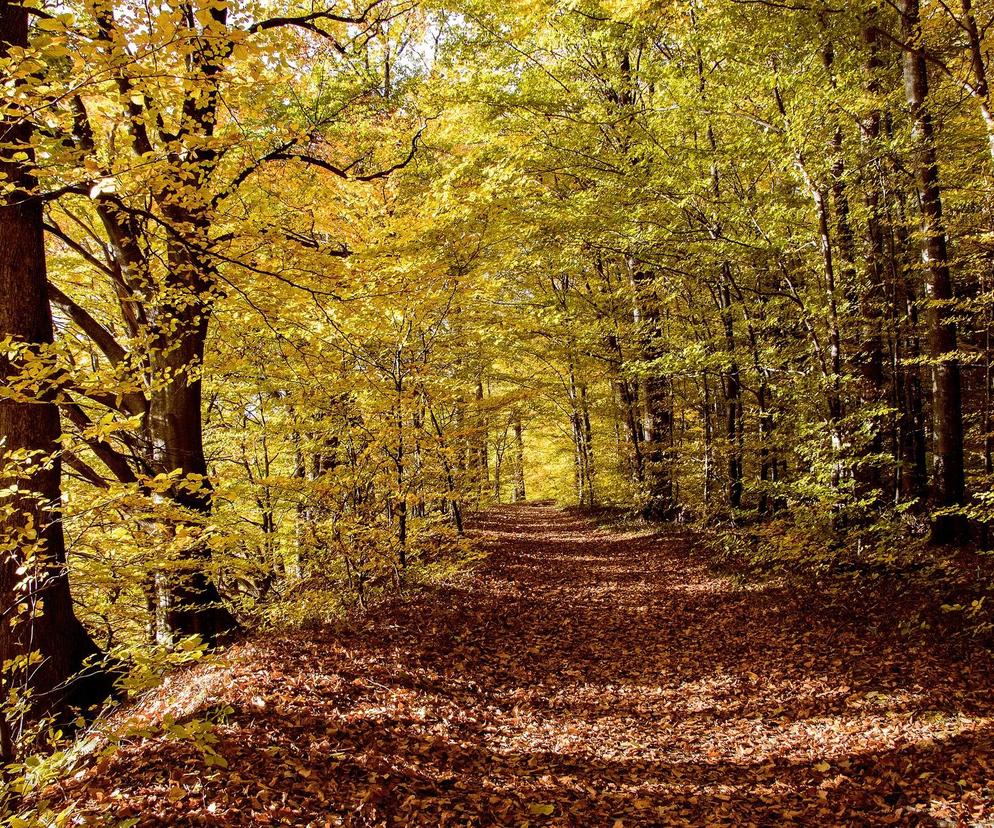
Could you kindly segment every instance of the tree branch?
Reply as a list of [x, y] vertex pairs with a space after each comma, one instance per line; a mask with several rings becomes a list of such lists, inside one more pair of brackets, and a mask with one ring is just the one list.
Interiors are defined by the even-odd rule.
[[67, 314], [72, 321], [87, 335], [115, 367], [126, 359], [127, 353], [126, 349], [118, 343], [111, 333], [88, 312], [49, 281], [48, 290], [50, 300]]
[[[127, 484], [137, 482], [137, 477], [131, 468], [126, 456], [114, 448], [104, 439], [83, 436], [82, 438], [94, 453], [114, 475], [121, 482]], [[93, 423], [80, 406], [74, 402], [68, 402], [60, 405], [67, 418], [82, 434], [93, 426]]]
[[346, 49], [334, 36], [320, 27], [319, 23], [326, 22], [357, 25], [370, 23], [370, 16], [374, 9], [382, 5], [386, 0], [374, 0], [359, 16], [337, 14], [329, 9], [313, 12], [309, 14], [296, 16], [279, 16], [256, 22], [248, 27], [247, 32], [251, 34], [275, 28], [290, 26], [307, 30], [331, 42], [336, 50], [341, 54], [345, 54]]

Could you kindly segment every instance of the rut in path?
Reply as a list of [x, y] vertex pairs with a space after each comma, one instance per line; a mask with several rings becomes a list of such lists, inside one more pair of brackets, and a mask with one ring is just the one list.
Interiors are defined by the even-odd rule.
[[376, 609], [361, 623], [235, 647], [224, 663], [177, 677], [157, 702], [183, 715], [228, 705], [235, 709], [220, 725], [217, 749], [229, 767], [206, 770], [199, 754], [184, 743], [148, 739], [124, 749], [66, 792], [91, 816], [137, 817], [142, 825], [708, 825], [990, 825], [991, 729], [990, 671], [949, 662], [933, 647], [908, 641], [889, 631], [886, 607], [878, 619], [776, 588], [743, 590], [706, 569], [685, 535], [599, 530], [588, 520], [546, 505], [495, 508], [473, 527], [491, 554], [476, 570], [436, 589]]

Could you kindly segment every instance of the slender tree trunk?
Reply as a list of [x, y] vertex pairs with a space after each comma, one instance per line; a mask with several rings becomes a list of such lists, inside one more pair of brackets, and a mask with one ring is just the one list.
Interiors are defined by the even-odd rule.
[[[862, 140], [872, 160], [865, 185], [866, 227], [866, 254], [863, 283], [859, 292], [859, 301], [862, 320], [862, 336], [857, 358], [860, 377], [860, 395], [863, 406], [871, 409], [879, 407], [885, 398], [884, 356], [881, 323], [881, 307], [884, 297], [884, 272], [885, 242], [881, 220], [882, 192], [881, 183], [883, 173], [879, 162], [881, 125], [881, 112], [875, 104], [862, 123]], [[866, 65], [867, 91], [873, 100], [880, 92], [879, 75], [882, 65], [878, 52], [876, 13], [873, 9], [864, 22], [862, 29], [863, 46], [867, 53]], [[860, 467], [859, 482], [865, 491], [878, 492], [883, 485], [879, 460], [874, 459]], [[879, 455], [883, 450], [883, 424], [881, 416], [875, 413], [868, 420], [870, 435], [867, 447], [869, 453]]]
[[641, 483], [644, 478], [644, 462], [638, 422], [638, 409], [634, 391], [631, 384], [625, 377], [623, 372], [625, 364], [624, 356], [619, 337], [615, 333], [608, 336], [608, 346], [617, 359], [617, 374], [616, 383], [625, 434], [631, 455], [630, 460], [631, 477], [637, 483]]
[[[893, 187], [894, 198], [887, 204], [887, 251], [888, 273], [894, 296], [892, 303], [892, 322], [894, 345], [895, 406], [898, 412], [896, 427], [898, 459], [895, 497], [900, 500], [914, 500], [922, 498], [927, 492], [926, 424], [923, 386], [919, 362], [923, 351], [919, 332], [918, 293], [911, 275], [913, 261], [918, 258], [912, 251], [907, 226], [907, 209], [903, 190]], [[888, 139], [893, 137], [892, 120], [887, 116], [885, 122]], [[890, 170], [892, 175], [898, 174], [898, 169]]]
[[397, 395], [395, 417], [397, 440], [394, 457], [395, 467], [395, 482], [396, 488], [393, 498], [393, 512], [397, 517], [397, 532], [399, 565], [405, 569], [407, 565], [407, 533], [408, 511], [405, 485], [406, 467], [406, 441], [403, 411], [403, 367], [400, 350], [398, 350], [395, 362], [396, 379], [395, 390]]
[[[725, 259], [720, 265], [717, 283], [717, 295], [724, 337], [725, 353], [727, 362], [722, 372], [722, 383], [725, 400], [725, 421], [727, 489], [727, 499], [730, 511], [734, 514], [741, 506], [743, 487], [743, 450], [741, 384], [740, 368], [737, 359], [731, 292], [731, 264]], [[722, 179], [719, 161], [717, 136], [712, 123], [708, 123], [707, 136], [712, 158], [710, 173], [715, 216], [711, 230], [712, 239], [719, 245], [724, 235], [724, 230], [720, 215], [722, 190]], [[706, 80], [702, 56], [698, 51], [697, 57], [698, 88], [703, 101], [706, 89]], [[696, 30], [696, 13], [691, 8], [691, 20]]]
[[986, 474], [991, 475], [994, 471], [994, 337], [992, 337], [994, 322], [989, 304], [984, 309], [984, 387], [982, 419], [983, 423], [984, 455], [984, 469]]
[[[832, 242], [831, 221], [828, 190], [810, 175], [804, 155], [799, 149], [795, 149], [795, 164], [812, 198], [816, 215], [827, 311], [828, 337], [828, 356], [820, 359], [825, 381], [825, 393], [832, 452], [834, 456], [832, 471], [832, 486], [837, 489], [842, 479], [841, 453], [843, 442], [841, 429], [844, 410], [842, 396], [842, 341], [835, 257]], [[776, 104], [785, 124], [789, 126], [788, 114], [779, 87], [774, 85], [774, 96]]]
[[587, 488], [588, 476], [586, 467], [587, 459], [586, 438], [584, 429], [579, 390], [576, 378], [576, 369], [571, 356], [568, 365], [568, 396], [570, 404], [570, 417], [574, 450], [574, 481], [578, 506], [585, 506], [587, 499]]
[[[831, 166], [829, 171], [832, 197], [835, 215], [835, 230], [839, 255], [839, 280], [843, 295], [854, 296], [856, 276], [856, 245], [850, 217], [850, 207], [845, 177], [844, 137], [841, 125], [836, 125], [830, 147]], [[833, 42], [829, 40], [823, 51], [823, 62], [832, 90], [837, 88], [834, 72], [835, 55]]]
[[[462, 471], [458, 467], [454, 470], [447, 453], [447, 446], [444, 431], [432, 407], [428, 406], [427, 410], [439, 442], [439, 456], [445, 475], [448, 491], [446, 500], [449, 506], [450, 514], [458, 535], [463, 535], [464, 530], [461, 505], [458, 496], [456, 475]], [[461, 424], [461, 402], [457, 400], [456, 417], [457, 424]], [[462, 457], [462, 451], [457, 456]], [[457, 435], [457, 441], [461, 438]]]
[[[757, 385], [755, 393], [756, 397], [759, 432], [759, 479], [761, 491], [756, 511], [762, 516], [771, 513], [774, 500], [769, 497], [768, 484], [775, 482], [777, 465], [776, 456], [771, 447], [774, 421], [770, 402], [769, 379], [769, 369], [763, 365], [757, 332], [751, 316], [746, 312], [746, 328]], [[766, 316], [761, 304], [760, 321]]]
[[580, 402], [582, 418], [584, 457], [584, 468], [586, 480], [587, 505], [592, 509], [596, 504], [596, 498], [594, 484], [594, 466], [593, 437], [587, 387], [584, 381], [580, 386]]
[[524, 465], [524, 453], [523, 426], [520, 412], [515, 412], [513, 425], [514, 443], [514, 479], [513, 502], [522, 502], [526, 500], [526, 495]]
[[673, 465], [673, 455], [670, 444], [673, 422], [670, 378], [660, 373], [657, 367], [648, 368], [662, 355], [662, 321], [656, 298], [650, 295], [651, 275], [639, 269], [634, 260], [629, 259], [628, 267], [634, 295], [634, 321], [639, 329], [643, 374], [639, 387], [642, 410], [642, 431], [645, 450], [643, 455], [646, 487], [646, 498], [642, 515], [648, 520], [658, 521], [671, 519], [675, 512], [675, 499]]
[[710, 373], [705, 369], [702, 373], [702, 403], [701, 414], [703, 425], [703, 499], [706, 511], [710, 508], [713, 484], [713, 456], [714, 428], [711, 407], [712, 409], [710, 381]]
[[[931, 483], [931, 497], [936, 508], [943, 509], [962, 505], [965, 497], [965, 482], [960, 367], [956, 356], [957, 332], [951, 304], [954, 298], [943, 213], [940, 181], [933, 122], [928, 103], [929, 92], [926, 57], [922, 37], [919, 0], [899, 0], [902, 35], [907, 47], [903, 56], [903, 71], [905, 90], [914, 126], [915, 150], [914, 168], [921, 211], [927, 307], [928, 348], [932, 367], [933, 399], [933, 467]], [[960, 516], [939, 516], [933, 523], [933, 540], [938, 544], [962, 539], [966, 523]]]
[[987, 71], [987, 66], [984, 54], [983, 36], [977, 23], [971, 0], [961, 0], [962, 19], [957, 21], [967, 35], [970, 53], [973, 82], [968, 85], [968, 90], [978, 102], [987, 137], [989, 155], [994, 162], [994, 110], [992, 106]]
[[842, 365], [841, 332], [838, 305], [838, 296], [832, 247], [828, 204], [825, 192], [812, 185], [811, 191], [817, 214], [827, 302], [829, 333], [829, 372], [826, 378], [826, 399], [834, 458], [832, 478], [833, 487], [839, 487], [842, 477], [841, 451], [843, 443], [841, 425], [844, 412], [841, 389]]
[[733, 512], [741, 507], [743, 486], [742, 461], [742, 412], [740, 371], [736, 356], [736, 347], [730, 288], [730, 268], [727, 262], [722, 264], [722, 276], [719, 288], [719, 295], [725, 342], [725, 349], [728, 361], [724, 371], [725, 416], [727, 448], [727, 495], [729, 506]]
[[477, 378], [475, 396], [477, 406], [476, 413], [479, 432], [476, 436], [476, 444], [474, 448], [476, 456], [476, 467], [478, 475], [477, 485], [478, 505], [482, 502], [484, 496], [489, 493], [489, 435], [487, 418], [483, 410], [485, 397], [482, 373]]

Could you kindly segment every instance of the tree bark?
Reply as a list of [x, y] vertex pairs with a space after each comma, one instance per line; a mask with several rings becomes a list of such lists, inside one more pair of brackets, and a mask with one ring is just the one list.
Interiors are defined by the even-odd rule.
[[[863, 120], [861, 132], [863, 143], [872, 159], [865, 187], [866, 224], [865, 228], [866, 258], [862, 285], [859, 292], [862, 332], [857, 358], [860, 377], [860, 395], [863, 406], [871, 409], [879, 407], [885, 397], [884, 357], [881, 324], [881, 304], [883, 300], [885, 244], [881, 216], [883, 194], [881, 185], [882, 171], [879, 163], [881, 124], [881, 111], [874, 105]], [[861, 31], [864, 49], [867, 53], [865, 68], [867, 91], [872, 99], [880, 93], [879, 75], [882, 65], [879, 55], [875, 14], [873, 9], [864, 21]], [[874, 459], [861, 465], [858, 482], [863, 490], [879, 493], [883, 484], [879, 460]], [[867, 452], [878, 456], [883, 450], [882, 419], [877, 413], [868, 419], [870, 434]]]
[[729, 506], [733, 513], [741, 507], [743, 484], [742, 418], [741, 383], [740, 371], [736, 355], [736, 347], [730, 287], [730, 266], [726, 261], [722, 266], [721, 283], [719, 287], [719, 296], [726, 351], [728, 362], [723, 372], [724, 376], [725, 415], [727, 448], [727, 494]]
[[673, 453], [670, 446], [673, 422], [670, 378], [664, 375], [652, 364], [662, 356], [662, 321], [655, 297], [648, 295], [652, 275], [642, 270], [629, 258], [628, 265], [634, 296], [634, 320], [640, 332], [642, 371], [643, 375], [639, 385], [642, 414], [643, 453], [646, 496], [642, 511], [646, 520], [660, 521], [672, 519], [675, 512], [675, 497], [673, 467]]
[[[199, 481], [199, 488], [178, 487], [169, 493], [174, 503], [190, 512], [193, 520], [206, 520], [211, 514], [213, 496], [203, 444], [202, 381], [201, 376], [211, 309], [203, 297], [213, 289], [210, 266], [179, 240], [170, 245], [168, 295], [157, 308], [152, 323], [156, 333], [150, 357], [153, 376], [166, 379], [150, 393], [147, 427], [155, 471], [163, 473], [178, 471], [185, 478]], [[225, 606], [214, 582], [206, 570], [211, 555], [205, 545], [197, 545], [189, 551], [184, 562], [186, 572], [172, 580], [167, 620], [170, 635], [199, 635], [206, 643], [213, 643], [237, 630], [237, 622]]]
[[[12, 664], [3, 677], [6, 692], [14, 685], [30, 694], [31, 716], [54, 715], [61, 724], [68, 724], [71, 707], [87, 707], [102, 700], [111, 691], [111, 678], [98, 667], [85, 665], [100, 652], [74, 612], [68, 576], [61, 510], [60, 419], [52, 388], [32, 388], [29, 399], [0, 396], [0, 459], [6, 486], [19, 481], [22, 492], [0, 499], [0, 534], [15, 547], [0, 560], [0, 663], [32, 654], [40, 659], [33, 664]], [[0, 180], [12, 186], [0, 203], [0, 334], [43, 356], [54, 335], [47, 285], [42, 206], [33, 173], [32, 129], [28, 116], [5, 103], [0, 126], [4, 146], [0, 150]], [[0, 0], [0, 57], [9, 57], [12, 48], [28, 46], [27, 7]], [[13, 760], [21, 723], [4, 719], [0, 724], [0, 753], [5, 761]], [[25, 366], [4, 357], [0, 361], [0, 385], [7, 387]]]
[[525, 476], [524, 471], [524, 455], [523, 426], [520, 412], [515, 412], [513, 425], [514, 443], [514, 477], [513, 502], [518, 503], [526, 500]]
[[990, 157], [994, 162], [994, 110], [992, 106], [983, 42], [983, 35], [977, 23], [971, 0], [961, 0], [962, 19], [957, 22], [967, 35], [971, 61], [971, 69], [973, 76], [973, 84], [967, 84], [967, 89], [978, 102], [987, 137], [988, 150]]
[[[957, 355], [957, 330], [951, 306], [954, 296], [943, 213], [940, 179], [932, 115], [928, 105], [929, 89], [926, 56], [922, 40], [919, 0], [899, 0], [897, 7], [900, 13], [902, 36], [906, 46], [903, 58], [903, 75], [906, 96], [912, 118], [915, 143], [914, 169], [921, 211], [922, 255], [925, 266], [925, 291], [928, 302], [927, 313], [928, 347], [932, 370], [933, 398], [933, 465], [931, 481], [931, 495], [934, 506], [939, 509], [955, 508], [963, 504], [965, 496], [965, 482], [960, 367]], [[937, 544], [962, 540], [965, 528], [965, 519], [956, 515], [940, 515], [933, 523], [932, 538]]]

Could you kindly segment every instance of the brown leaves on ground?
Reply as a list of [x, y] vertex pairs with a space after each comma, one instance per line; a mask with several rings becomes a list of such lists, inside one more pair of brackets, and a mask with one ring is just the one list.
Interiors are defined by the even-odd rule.
[[197, 751], [182, 742], [143, 739], [69, 785], [63, 796], [78, 803], [85, 820], [139, 818], [139, 825], [292, 826], [515, 825], [630, 826], [645, 825], [992, 825], [992, 673], [987, 656], [958, 664], [941, 647], [895, 634], [887, 605], [869, 613], [781, 588], [739, 590], [695, 559], [685, 536], [607, 532], [551, 507], [521, 506], [495, 509], [475, 526], [492, 555], [477, 571], [433, 590], [379, 608], [355, 626], [235, 647], [223, 663], [177, 676], [157, 700], [156, 714], [203, 715], [205, 710], [230, 705], [234, 710], [219, 727], [217, 748], [229, 767], [208, 769]]

